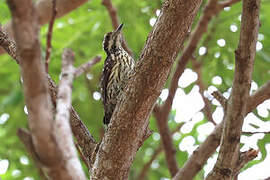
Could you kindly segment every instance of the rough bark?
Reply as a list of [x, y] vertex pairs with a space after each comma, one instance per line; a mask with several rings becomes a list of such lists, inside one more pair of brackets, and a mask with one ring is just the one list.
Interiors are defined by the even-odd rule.
[[243, 0], [243, 9], [241, 22], [241, 28], [239, 44], [237, 49], [235, 52], [235, 65], [236, 63], [232, 92], [227, 106], [227, 110], [225, 114], [224, 124], [222, 136], [221, 145], [219, 154], [218, 159], [213, 170], [209, 174], [206, 179], [208, 180], [221, 179], [231, 179], [239, 156], [239, 146], [240, 138], [242, 131], [242, 126], [247, 109], [247, 101], [249, 97], [250, 86], [251, 84], [253, 67], [256, 50], [257, 37], [258, 33], [259, 25], [259, 14], [260, 0]]
[[135, 68], [135, 74], [131, 79], [122, 98], [121, 102], [117, 106], [112, 117], [111, 122], [100, 145], [92, 171], [93, 173], [91, 179], [127, 179], [130, 166], [138, 148], [139, 143], [143, 136], [148, 124], [148, 119], [152, 109], [166, 81], [175, 58], [191, 26], [191, 25], [201, 3], [201, 0], [183, 1], [169, 1], [165, 1], [160, 15], [152, 31], [149, 35], [139, 61]]
[[[38, 20], [39, 25], [42, 25], [48, 23], [51, 18], [52, 13], [48, 13], [48, 12], [52, 12], [52, 1], [50, 0], [40, 0], [34, 5], [35, 7], [37, 12]], [[86, 2], [88, 1], [86, 0], [57, 0], [56, 8], [57, 10], [57, 18], [61, 17], [80, 6]], [[11, 22], [8, 22], [3, 28], [8, 34], [10, 38], [14, 38], [14, 34], [11, 26]], [[0, 55], [4, 53], [5, 53], [4, 49], [0, 47]]]

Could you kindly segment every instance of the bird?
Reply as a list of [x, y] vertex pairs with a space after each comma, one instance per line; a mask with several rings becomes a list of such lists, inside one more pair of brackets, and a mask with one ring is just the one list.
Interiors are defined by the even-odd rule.
[[102, 102], [103, 103], [104, 111], [103, 123], [107, 128], [113, 113], [116, 106], [119, 101], [120, 97], [123, 92], [126, 85], [128, 81], [131, 77], [134, 71], [135, 62], [133, 58], [123, 49], [122, 45], [122, 32], [123, 24], [120, 24], [114, 31], [106, 33], [104, 36], [103, 44], [103, 48], [107, 56], [105, 60], [100, 82]]

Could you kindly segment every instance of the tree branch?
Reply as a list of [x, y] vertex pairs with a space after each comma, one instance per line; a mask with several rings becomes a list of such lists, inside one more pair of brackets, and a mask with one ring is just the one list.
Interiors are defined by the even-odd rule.
[[[95, 148], [97, 143], [92, 135], [91, 135], [86, 126], [80, 118], [79, 116], [72, 106], [71, 105], [70, 114], [70, 123], [72, 130], [73, 134], [82, 150], [84, 156], [88, 159], [89, 163], [91, 163], [90, 160], [91, 155]], [[47, 76], [48, 80], [49, 87], [49, 91], [51, 98], [55, 109], [56, 107], [57, 92], [58, 93], [57, 87], [55, 83], [49, 75]]]
[[49, 66], [50, 58], [52, 47], [51, 43], [52, 37], [53, 28], [54, 22], [57, 14], [56, 5], [56, 1], [58, 0], [51, 0], [52, 2], [52, 16], [50, 21], [49, 24], [47, 36], [47, 43], [46, 50], [45, 63], [45, 67], [47, 74], [49, 71]]
[[[38, 18], [38, 23], [39, 25], [43, 25], [49, 22], [51, 18], [52, 14], [47, 12], [52, 12], [52, 5], [51, 1], [47, 0], [40, 0], [33, 6], [35, 6]], [[57, 18], [61, 17], [80, 6], [85, 3], [89, 1], [86, 0], [57, 0], [56, 8], [57, 10], [57, 14], [56, 18]], [[7, 33], [10, 38], [14, 38], [14, 34], [11, 26], [11, 22], [8, 22], [3, 28]], [[0, 46], [0, 55], [6, 52], [3, 50]]]
[[[201, 0], [183, 1], [174, 1], [166, 0], [163, 5], [162, 12], [154, 26], [152, 32], [149, 34], [148, 39], [141, 55], [141, 57], [135, 68], [135, 74], [128, 83], [126, 90], [116, 108], [113, 115], [107, 131], [101, 143], [98, 151], [96, 160], [94, 164], [91, 179], [102, 179], [106, 178], [111, 179], [127, 179], [130, 166], [138, 148], [139, 143], [143, 136], [148, 124], [148, 119], [152, 109], [166, 81], [174, 60], [186, 36], [201, 3]], [[190, 12], [184, 17], [183, 12]], [[109, 164], [109, 166], [104, 166], [104, 164]], [[115, 152], [116, 146], [118, 150]], [[110, 168], [114, 166], [114, 170]]]
[[89, 61], [81, 65], [77, 68], [76, 69], [74, 73], [74, 76], [77, 77], [86, 72], [93, 66], [101, 60], [101, 56], [97, 56], [95, 57]]
[[18, 58], [16, 44], [13, 40], [9, 38], [6, 32], [5, 33], [3, 29], [0, 25], [0, 43], [1, 47], [0, 48], [2, 48], [16, 61], [19, 65], [19, 60]]
[[[76, 111], [75, 111], [73, 107], [71, 107], [70, 114], [70, 123], [72, 130], [73, 134], [78, 142], [83, 152], [84, 156], [88, 158], [88, 159], [90, 163], [90, 157], [95, 148], [96, 144], [96, 142], [92, 135], [89, 132], [87, 128], [80, 118]], [[8, 49], [8, 54], [19, 64], [20, 60], [19, 55], [18, 57], [16, 43], [8, 37], [6, 33], [0, 30], [0, 44], [4, 49]], [[47, 75], [47, 78], [49, 87], [49, 91], [53, 105], [54, 105], [54, 110], [56, 107], [57, 91], [57, 87], [55, 83], [49, 75]]]
[[208, 25], [212, 18], [217, 15], [222, 11], [224, 7], [228, 6], [240, 1], [241, 0], [231, 0], [220, 2], [216, 0], [209, 0], [197, 25], [191, 35], [190, 42], [189, 40], [188, 44], [184, 50], [181, 57], [178, 59], [178, 63], [176, 69], [172, 78], [171, 83], [169, 90], [169, 94], [164, 104], [164, 106], [172, 106], [172, 104], [176, 91], [178, 87], [178, 82], [180, 77], [184, 71], [185, 68], [187, 63], [196, 49], [198, 44], [202, 37], [202, 36], [207, 30]]
[[260, 0], [247, 0], [243, 2], [243, 10], [241, 22], [241, 28], [239, 44], [237, 49], [235, 52], [236, 65], [234, 79], [233, 83], [231, 96], [228, 102], [227, 110], [225, 114], [223, 131], [222, 136], [221, 145], [219, 153], [218, 159], [213, 170], [209, 174], [206, 179], [208, 180], [221, 179], [230, 179], [233, 175], [233, 171], [237, 163], [237, 159], [239, 151], [239, 144], [241, 133], [242, 126], [247, 110], [247, 101], [249, 97], [250, 83], [251, 85], [253, 67], [256, 50], [256, 45], [258, 33], [259, 25], [259, 14]]
[[[201, 170], [203, 166], [207, 161], [210, 156], [216, 151], [216, 149], [220, 144], [221, 137], [224, 120], [219, 124], [217, 125], [215, 129], [206, 139], [193, 153], [184, 165], [178, 172], [174, 178], [172, 179], [175, 180], [192, 180], [195, 175]], [[256, 107], [252, 105], [255, 104], [259, 105], [261, 103], [265, 100], [270, 98], [270, 93], [266, 93], [270, 90], [262, 87], [267, 87], [268, 85], [268, 81], [267, 83], [257, 90], [254, 94], [250, 96], [248, 102], [251, 102], [251, 98], [253, 103], [253, 104], [249, 103], [251, 104], [247, 107], [248, 112], [247, 110], [246, 114], [247, 114], [253, 111]], [[265, 93], [269, 96], [255, 96], [255, 94], [263, 94]], [[243, 132], [243, 134], [250, 133], [252, 132]], [[267, 132], [256, 132], [259, 133], [269, 133]], [[222, 97], [226, 100], [223, 96]]]
[[224, 8], [232, 5], [236, 3], [242, 1], [240, 0], [223, 0], [225, 1], [218, 2], [218, 6], [220, 10], [224, 9]]
[[[114, 29], [116, 29], [120, 24], [119, 19], [117, 14], [117, 10], [116, 7], [114, 7], [111, 1], [112, 0], [102, 0], [102, 3], [106, 8], [108, 12]], [[123, 40], [122, 45], [123, 47], [127, 52], [129, 54], [132, 56], [133, 56], [133, 52], [132, 51], [128, 46], [123, 36]]]
[[173, 178], [173, 180], [192, 180], [196, 175], [202, 168], [207, 161], [210, 156], [215, 152], [220, 143], [221, 134], [223, 125], [222, 121], [219, 125], [217, 125], [213, 132], [209, 135], [203, 143], [196, 149], [185, 163], [184, 165]]
[[195, 58], [191, 58], [193, 70], [197, 73], [198, 77], [196, 83], [199, 87], [199, 91], [204, 102], [204, 107], [203, 111], [205, 115], [209, 122], [212, 122], [215, 126], [216, 124], [212, 117], [211, 102], [204, 96], [204, 92], [206, 89], [202, 79], [201, 69], [202, 65], [202, 62], [198, 62]]
[[246, 164], [254, 159], [258, 156], [259, 150], [255, 150], [251, 148], [247, 151], [243, 152], [240, 153], [239, 156], [236, 166], [234, 170], [234, 176], [237, 176], [240, 172], [240, 171]]
[[153, 162], [163, 150], [162, 146], [160, 145], [154, 152], [150, 159], [143, 167], [140, 173], [136, 179], [138, 180], [142, 180], [146, 179], [145, 177], [147, 173], [147, 172], [151, 166], [151, 165]]
[[12, 16], [13, 28], [15, 34], [15, 38], [18, 46], [18, 54], [21, 60], [20, 65], [22, 72], [24, 91], [27, 108], [29, 113], [28, 117], [29, 121], [29, 125], [31, 132], [33, 144], [40, 161], [46, 168], [44, 168], [47, 172], [49, 177], [53, 179], [72, 179], [68, 172], [68, 169], [63, 168], [65, 163], [62, 158], [64, 156], [57, 146], [52, 132], [53, 124], [53, 112], [49, 94], [48, 85], [46, 81], [46, 75], [44, 66], [42, 62], [41, 54], [41, 50], [39, 42], [39, 29], [37, 23], [37, 18], [35, 9], [31, 0], [26, 0], [22, 2], [19, 0], [9, 0], [8, 4], [10, 8]]
[[[159, 146], [154, 152], [149, 161], [144, 165], [139, 174], [137, 178], [135, 179], [140, 180], [146, 179], [145, 178], [146, 174], [149, 169], [151, 166], [151, 165], [153, 162], [164, 149], [162, 145], [159, 145]], [[179, 123], [181, 124], [177, 124], [179, 125], [172, 131], [171, 136], [175, 133], [179, 131], [179, 129], [186, 123]]]
[[[59, 166], [57, 166], [60, 159], [56, 152], [57, 152], [53, 138], [50, 135], [52, 131], [53, 123], [53, 118], [52, 107], [49, 96], [47, 83], [46, 82], [46, 75], [43, 63], [41, 57], [41, 52], [38, 35], [39, 31], [35, 14], [35, 10], [31, 0], [26, 0], [22, 2], [18, 0], [7, 0], [8, 4], [10, 8], [13, 20], [13, 28], [15, 33], [15, 37], [18, 47], [18, 54], [21, 60], [20, 65], [22, 73], [24, 90], [26, 104], [29, 114], [28, 118], [29, 120], [29, 125], [35, 150], [38, 154], [40, 161], [52, 172], [57, 170]], [[61, 170], [59, 174], [64, 173]], [[55, 177], [59, 177], [56, 174]]]
[[216, 10], [216, 8], [218, 0], [209, 0], [208, 3], [204, 9], [203, 14], [200, 18], [200, 19], [194, 30], [191, 35], [191, 37], [181, 56], [177, 61], [178, 63], [176, 69], [172, 78], [169, 90], [169, 94], [164, 104], [165, 107], [169, 106], [168, 107], [169, 111], [171, 108], [172, 104], [176, 91], [178, 87], [178, 82], [180, 77], [184, 71], [185, 68], [187, 63], [196, 49], [198, 44], [202, 37], [202, 36], [207, 30], [208, 25], [210, 21], [219, 11]]
[[224, 110], [225, 112], [227, 108], [227, 102], [228, 100], [223, 96], [221, 92], [217, 91], [215, 91], [210, 95], [214, 96], [217, 101], [219, 101], [219, 102], [223, 108]]
[[[164, 132], [169, 130], [167, 126], [169, 126], [162, 121], [167, 121], [172, 105], [175, 94], [178, 87], [178, 83], [179, 79], [183, 72], [187, 63], [196, 49], [197, 45], [201, 39], [203, 35], [207, 30], [208, 25], [212, 18], [220, 12], [221, 10], [218, 6], [218, 0], [209, 0], [208, 4], [206, 6], [200, 19], [191, 36], [190, 40], [188, 44], [184, 50], [181, 57], [178, 59], [178, 63], [170, 84], [168, 97], [167, 98], [161, 108], [156, 108], [158, 109], [162, 112], [158, 112], [165, 118], [159, 120], [157, 119], [158, 126], [162, 126], [163, 127], [159, 129], [165, 131], [161, 134], [160, 132], [162, 141], [166, 146], [170, 146], [172, 148], [167, 148], [171, 151], [165, 152], [166, 156], [166, 160], [169, 167], [171, 175], [175, 175], [175, 170], [178, 169], [177, 166], [173, 151], [173, 144], [170, 136], [168, 136], [169, 132], [168, 132]], [[167, 136], [162, 136], [162, 134], [167, 134]], [[169, 165], [168, 163], [169, 161], [170, 163]]]
[[17, 135], [21, 141], [24, 145], [27, 151], [33, 160], [38, 170], [40, 177], [44, 180], [48, 180], [48, 179], [44, 173], [42, 169], [43, 168], [44, 168], [41, 162], [40, 161], [38, 156], [35, 150], [32, 140], [30, 132], [25, 129], [19, 128], [17, 131]]
[[53, 131], [55, 139], [56, 139], [56, 143], [58, 147], [62, 153], [64, 164], [64, 168], [68, 170], [69, 177], [72, 179], [87, 179], [84, 173], [81, 165], [77, 155], [76, 149], [74, 144], [71, 130], [69, 121], [70, 117], [69, 111], [71, 107], [72, 84], [74, 76], [74, 69], [73, 65], [74, 59], [74, 54], [70, 49], [65, 49], [62, 55], [62, 75], [60, 80], [58, 93], [57, 98], [56, 112]]
[[254, 109], [260, 104], [266, 100], [270, 98], [270, 80], [267, 82], [262, 86], [253, 94], [249, 97], [248, 104], [247, 108], [250, 113], [253, 109]]
[[153, 112], [155, 119], [156, 117], [157, 126], [161, 137], [163, 148], [164, 146], [166, 160], [167, 164], [171, 177], [173, 177], [178, 171], [178, 164], [175, 157], [176, 151], [173, 145], [173, 141], [170, 130], [169, 128], [167, 118], [168, 120], [168, 115], [163, 109], [161, 110], [156, 111], [156, 108]]

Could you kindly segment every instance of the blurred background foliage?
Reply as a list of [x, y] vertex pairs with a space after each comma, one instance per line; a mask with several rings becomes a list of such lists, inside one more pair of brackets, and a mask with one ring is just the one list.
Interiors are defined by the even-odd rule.
[[[99, 139], [103, 128], [102, 123], [103, 111], [98, 86], [105, 55], [102, 48], [102, 41], [105, 33], [112, 30], [111, 22], [105, 7], [101, 5], [101, 1], [92, 0], [65, 16], [55, 21], [52, 43], [53, 48], [49, 72], [55, 81], [58, 83], [61, 66], [61, 55], [63, 48], [68, 47], [72, 48], [76, 55], [75, 65], [78, 66], [97, 55], [102, 55], [102, 61], [96, 65], [88, 72], [75, 80], [72, 98], [74, 107], [95, 138]], [[27, 117], [23, 94], [19, 66], [5, 53], [0, 56], [0, 170], [0, 176], [3, 180], [12, 179], [22, 179], [26, 180], [39, 179], [37, 171], [18, 138], [16, 132], [19, 127], [27, 127]], [[240, 27], [241, 2], [229, 8], [227, 8], [210, 22], [208, 32], [204, 36], [196, 51], [195, 56], [203, 62], [202, 73], [203, 81], [208, 89], [216, 87], [222, 92], [229, 92], [233, 80], [234, 58], [234, 51], [237, 47]], [[129, 46], [133, 50], [135, 59], [138, 59], [147, 37], [156, 19], [162, 4], [161, 0], [145, 0], [133, 1], [115, 0], [114, 4], [117, 8], [120, 21], [124, 23], [123, 33]], [[270, 79], [270, 10], [270, 1], [263, 0], [260, 15], [261, 23], [253, 80], [254, 90]], [[189, 126], [189, 130], [185, 130], [184, 126], [173, 136], [177, 159], [181, 167], [190, 154], [214, 128], [207, 129], [209, 123], [199, 110], [189, 116], [192, 118], [199, 115], [203, 117], [195, 121], [189, 119], [187, 123], [194, 122]], [[138, 151], [130, 172], [130, 179], [135, 179], [144, 165], [151, 157], [156, 148], [160, 146], [160, 138], [156, 125], [155, 119], [151, 116], [150, 124], [153, 134]], [[164, 153], [161, 153], [152, 164], [147, 175], [147, 179], [168, 179], [169, 175], [165, 160]], [[266, 146], [270, 139], [269, 135], [262, 134], [257, 139], [253, 148], [259, 147], [261, 151], [260, 156], [253, 161], [249, 163], [248, 167], [261, 162], [269, 155]], [[0, 23], [3, 25], [10, 21], [10, 12], [4, 0], [0, 0]], [[264, 105], [264, 111], [260, 113], [257, 108], [252, 117], [268, 124], [270, 104], [269, 102]], [[177, 120], [178, 107], [173, 109], [169, 118], [169, 125], [173, 131], [181, 120]], [[45, 55], [47, 24], [41, 28], [40, 38], [44, 57]], [[196, 85], [194, 81], [189, 83], [190, 79], [186, 78], [188, 85], [178, 87], [188, 95]], [[210, 159], [205, 168], [197, 175], [196, 179], [203, 179], [209, 163], [211, 164]], [[200, 126], [208, 131], [204, 138], [200, 138]], [[183, 150], [181, 142], [185, 140], [192, 143]], [[212, 112], [221, 107], [213, 101]], [[195, 21], [196, 23], [202, 13], [201, 7]], [[222, 84], [215, 82], [215, 78], [221, 80]], [[254, 123], [259, 130], [261, 125]], [[169, 81], [164, 89], [165, 94]], [[187, 67], [192, 69], [191, 63]], [[162, 96], [158, 101], [162, 103]], [[244, 136], [248, 138], [255, 135]]]

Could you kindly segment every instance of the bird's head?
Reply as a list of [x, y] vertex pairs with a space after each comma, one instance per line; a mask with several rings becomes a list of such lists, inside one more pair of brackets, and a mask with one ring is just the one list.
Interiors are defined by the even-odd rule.
[[117, 49], [115, 48], [121, 47], [121, 40], [122, 42], [121, 32], [123, 25], [124, 24], [120, 24], [115, 31], [110, 32], [105, 34], [103, 42], [103, 47], [106, 53], [108, 53], [113, 49]]

